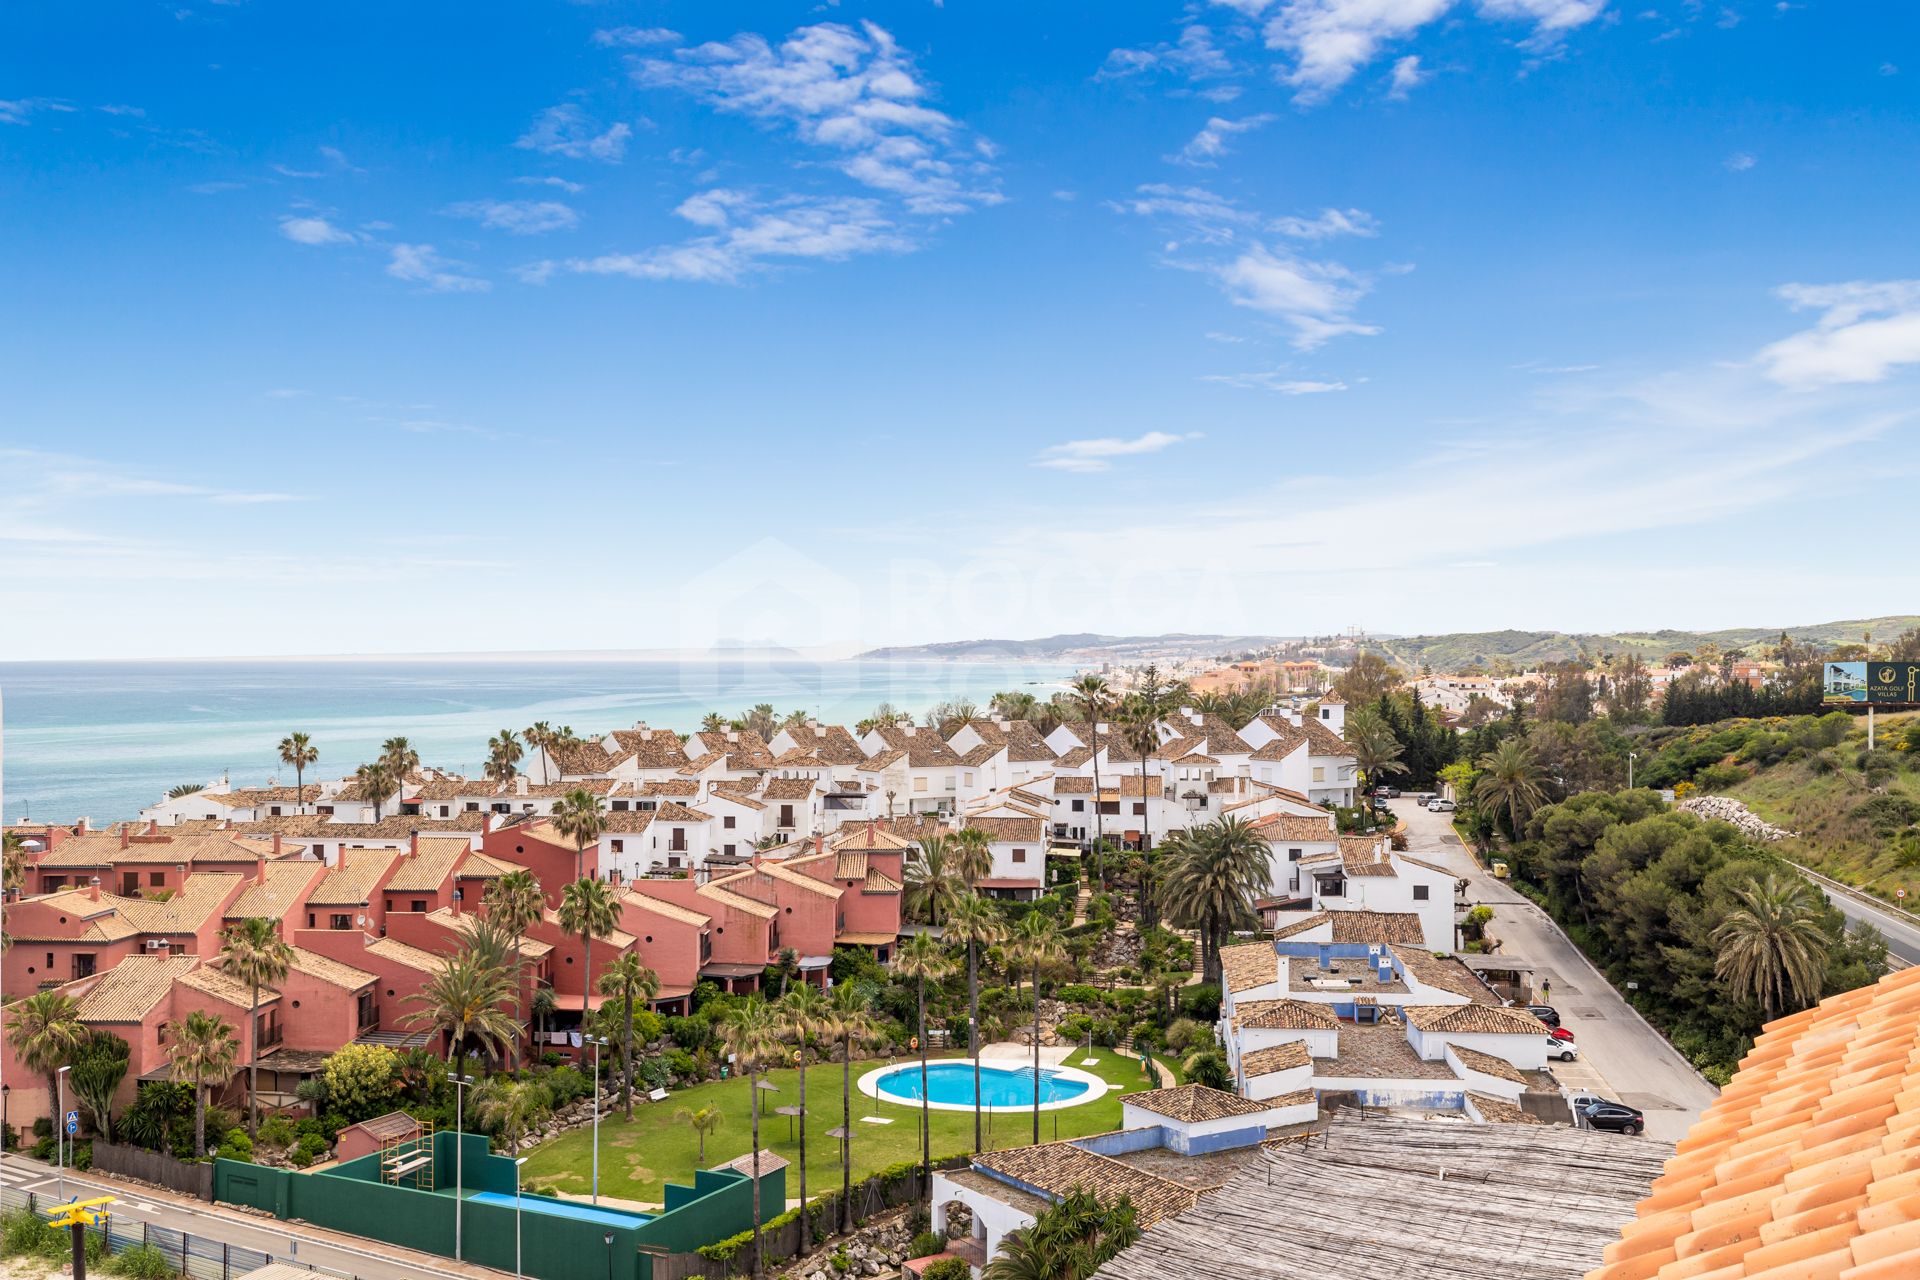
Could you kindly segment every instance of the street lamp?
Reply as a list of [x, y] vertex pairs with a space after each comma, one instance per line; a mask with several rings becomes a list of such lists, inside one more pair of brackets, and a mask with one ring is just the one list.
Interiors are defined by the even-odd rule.
[[516, 1185], [515, 1196], [515, 1237], [516, 1241], [515, 1266], [515, 1278], [521, 1277], [521, 1180], [522, 1168], [529, 1158], [523, 1156], [514, 1159]]
[[452, 1073], [449, 1078], [456, 1088], [456, 1211], [455, 1260], [462, 1260], [463, 1192], [463, 1110], [464, 1088], [474, 1083], [473, 1077]]
[[601, 1088], [600, 1069], [600, 1053], [602, 1046], [608, 1043], [604, 1038], [588, 1036], [587, 1040], [594, 1048], [594, 1098], [592, 1152], [592, 1203], [598, 1204], [599, 1175], [598, 1140], [600, 1121]]
[[1634, 763], [1637, 759], [1637, 752], [1629, 751], [1629, 769], [1628, 790], [1633, 789], [1634, 783]]
[[59, 1185], [59, 1194], [63, 1200], [66, 1196], [64, 1173], [66, 1164], [64, 1087], [66, 1077], [72, 1066], [68, 1065], [59, 1068], [56, 1074], [58, 1101], [56, 1116], [56, 1144]]
[[607, 1251], [607, 1272], [608, 1280], [612, 1280], [613, 1272], [613, 1245], [615, 1237], [613, 1231], [606, 1231], [603, 1238]]

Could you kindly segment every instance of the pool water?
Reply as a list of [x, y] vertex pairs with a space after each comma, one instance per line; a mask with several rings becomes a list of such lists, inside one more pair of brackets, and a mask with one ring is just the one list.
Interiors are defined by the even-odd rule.
[[602, 1208], [598, 1206], [529, 1195], [519, 1197], [501, 1192], [477, 1192], [466, 1197], [470, 1203], [494, 1205], [512, 1209], [518, 1206], [522, 1212], [572, 1218], [608, 1226], [628, 1228], [639, 1226], [652, 1219], [652, 1215]]
[[[982, 1066], [979, 1073], [982, 1106], [992, 1107], [1032, 1106], [1034, 1102], [1034, 1073], [1031, 1067], [1012, 1069]], [[927, 1065], [927, 1099], [933, 1103], [970, 1107], [974, 1104], [974, 1065], [969, 1062], [941, 1062]], [[885, 1073], [875, 1083], [878, 1092], [891, 1101], [919, 1102], [922, 1098], [922, 1073], [918, 1064]], [[1086, 1081], [1063, 1076], [1043, 1068], [1040, 1072], [1040, 1104], [1065, 1103], [1085, 1096], [1091, 1087]]]

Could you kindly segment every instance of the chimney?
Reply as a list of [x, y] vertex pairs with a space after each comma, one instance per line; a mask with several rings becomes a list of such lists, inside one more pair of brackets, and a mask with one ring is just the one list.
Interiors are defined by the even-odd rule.
[[257, 883], [264, 886], [267, 882], [268, 878], [268, 862], [265, 860], [261, 860], [258, 865], [257, 878]]
[[150, 818], [148, 824], [147, 834], [156, 836], [159, 832], [159, 826], [157, 818]]
[[282, 836], [280, 832], [275, 832], [272, 837], [271, 852], [273, 858], [277, 859], [282, 856]]
[[1105, 722], [1098, 722], [1095, 726], [1095, 733], [1099, 736], [1106, 736], [1110, 734], [1110, 726]]
[[67, 828], [57, 825], [50, 825], [47, 830], [46, 849], [48, 853], [57, 848], [62, 841], [67, 838], [70, 833]]
[[344, 841], [339, 847], [335, 864], [336, 869], [344, 871], [348, 865], [348, 849]]
[[462, 913], [462, 903], [464, 890], [456, 887], [451, 896], [451, 913], [458, 918]]
[[726, 741], [731, 744], [737, 744], [740, 740], [739, 731], [730, 729], [726, 731]]
[[527, 796], [529, 789], [529, 781], [525, 774], [516, 775], [514, 782], [515, 794], [519, 796]]
[[875, 823], [870, 819], [867, 826], [867, 847], [871, 848], [875, 846]]
[[119, 847], [124, 850], [128, 848], [131, 842], [131, 833], [127, 825], [123, 823], [119, 828]]
[[1391, 955], [1385, 947], [1381, 947], [1375, 957], [1377, 978], [1380, 983], [1384, 984], [1393, 981], [1393, 967]]
[[639, 729], [639, 735], [642, 741], [651, 742], [654, 732], [643, 724]]
[[412, 829], [409, 834], [409, 846], [408, 853], [410, 857], [417, 857], [419, 850], [420, 834], [417, 829]]
[[1374, 859], [1375, 863], [1382, 863], [1386, 861], [1385, 844], [1377, 843], [1374, 850], [1375, 855]]
[[91, 834], [90, 818], [83, 816], [78, 819], [75, 830], [77, 835], [84, 836]]
[[917, 728], [910, 722], [902, 722], [900, 727], [903, 735], [910, 738], [914, 736]]
[[813, 836], [814, 853], [819, 854], [824, 852], [824, 835], [817, 833]]
[[818, 739], [824, 739], [827, 735], [826, 728], [816, 723], [810, 723], [814, 736]]
[[483, 838], [490, 833], [492, 825], [492, 814], [490, 810], [483, 810], [481, 814], [481, 833]]
[[88, 897], [91, 901], [98, 902], [100, 897], [100, 880], [98, 876], [90, 877], [87, 891]]

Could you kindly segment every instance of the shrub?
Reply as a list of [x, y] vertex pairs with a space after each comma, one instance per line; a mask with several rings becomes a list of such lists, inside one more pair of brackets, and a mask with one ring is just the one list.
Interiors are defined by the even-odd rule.
[[912, 1238], [907, 1257], [912, 1258], [920, 1258], [930, 1256], [944, 1251], [946, 1243], [945, 1238], [930, 1231], [923, 1231]]
[[556, 1069], [545, 1076], [543, 1082], [551, 1094], [553, 1107], [563, 1107], [592, 1093], [592, 1081], [588, 1075], [571, 1066]]
[[327, 1150], [326, 1140], [316, 1133], [308, 1133], [301, 1137], [298, 1144], [289, 1157], [295, 1167], [305, 1168], [323, 1156]]
[[1179, 1018], [1169, 1025], [1164, 1034], [1164, 1044], [1169, 1053], [1182, 1056], [1198, 1043], [1211, 1043], [1213, 1037], [1210, 1029], [1192, 1018]]
[[664, 1019], [665, 1034], [684, 1050], [695, 1050], [709, 1043], [713, 1037], [712, 1026], [708, 1019], [697, 1017], [672, 1016]]
[[241, 1129], [230, 1131], [215, 1153], [220, 1158], [238, 1162], [253, 1163], [254, 1144]]
[[1097, 1005], [1102, 1003], [1102, 993], [1090, 984], [1064, 984], [1054, 992], [1055, 997], [1063, 1003], [1081, 1005]]
[[1212, 1023], [1218, 1021], [1221, 997], [1219, 987], [1209, 983], [1186, 987], [1181, 990], [1179, 998], [1179, 1011], [1181, 1015], [1205, 1023]]
[[327, 1057], [322, 1075], [326, 1088], [329, 1108], [342, 1114], [349, 1124], [393, 1111], [399, 1084], [399, 1059], [392, 1050], [376, 1045], [348, 1044]]
[[142, 1244], [129, 1249], [114, 1257], [106, 1268], [113, 1273], [134, 1280], [172, 1280], [179, 1274], [168, 1256], [153, 1245]]
[[262, 1122], [259, 1128], [257, 1137], [261, 1144], [279, 1147], [291, 1146], [296, 1140], [296, 1133], [292, 1122], [284, 1116], [275, 1116]]
[[929, 1265], [922, 1273], [922, 1280], [971, 1280], [971, 1265], [964, 1259], [955, 1257], [941, 1259]]
[[42, 1253], [47, 1238], [51, 1237], [58, 1243], [64, 1244], [64, 1237], [50, 1226], [47, 1219], [25, 1208], [0, 1216], [0, 1251], [9, 1256], [29, 1255]]

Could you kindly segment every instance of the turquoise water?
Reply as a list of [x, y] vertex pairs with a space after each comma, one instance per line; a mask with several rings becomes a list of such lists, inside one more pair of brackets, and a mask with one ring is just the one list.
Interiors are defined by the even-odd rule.
[[824, 721], [852, 724], [884, 701], [913, 714], [951, 698], [983, 702], [996, 691], [1023, 688], [1041, 696], [1073, 674], [1068, 667], [981, 663], [843, 662], [543, 662], [346, 660], [340, 661], [0, 663], [0, 695], [4, 695], [4, 816], [7, 821], [92, 819], [98, 824], [133, 815], [178, 783], [204, 783], [229, 772], [236, 787], [294, 780], [277, 761], [276, 745], [291, 730], [307, 731], [321, 754], [312, 776], [345, 776], [374, 755], [384, 738], [405, 734], [427, 764], [476, 776], [493, 733], [545, 720], [586, 736], [644, 721], [655, 727], [691, 731], [709, 710], [732, 715], [765, 701], [782, 713], [801, 708]]
[[469, 1203], [487, 1204], [512, 1209], [518, 1204], [522, 1212], [577, 1219], [615, 1227], [636, 1227], [652, 1220], [653, 1215], [601, 1208], [597, 1206], [528, 1195], [520, 1197], [501, 1192], [478, 1192], [466, 1197]]
[[[982, 1106], [1034, 1106], [1034, 1073], [1032, 1068], [1007, 1069], [983, 1066], [980, 1070], [980, 1089]], [[926, 1096], [930, 1102], [971, 1107], [974, 1102], [974, 1066], [969, 1062], [940, 1062], [927, 1066]], [[889, 1072], [874, 1082], [879, 1092], [889, 1100], [917, 1102], [922, 1098], [922, 1069], [916, 1064]], [[1066, 1102], [1084, 1096], [1092, 1086], [1084, 1081], [1062, 1077], [1043, 1068], [1040, 1074], [1040, 1103]]]

